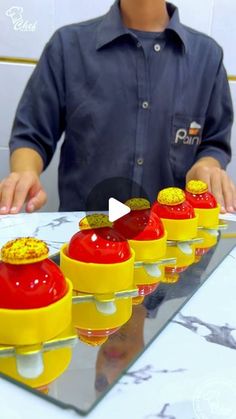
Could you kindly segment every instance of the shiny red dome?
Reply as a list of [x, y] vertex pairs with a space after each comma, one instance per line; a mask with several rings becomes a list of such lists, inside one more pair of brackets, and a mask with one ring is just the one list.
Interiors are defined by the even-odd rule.
[[41, 308], [49, 305], [61, 299], [67, 293], [67, 285], [64, 277], [58, 266], [54, 262], [49, 259], [42, 260], [44, 261], [28, 264], [16, 265], [0, 262], [0, 309], [28, 309]]
[[77, 232], [71, 239], [68, 246], [68, 257], [69, 257], [78, 261], [89, 263], [96, 263], [107, 264], [123, 262], [131, 258], [131, 252], [129, 244], [125, 238], [121, 234], [111, 227], [104, 227], [102, 228], [88, 229]]
[[150, 211], [150, 209], [145, 209], [143, 210], [132, 210], [130, 213], [119, 219], [114, 223], [114, 228], [118, 231], [124, 236], [128, 239], [136, 240], [138, 241], [157, 240], [163, 237], [165, 232], [163, 224], [159, 217], [155, 213]]

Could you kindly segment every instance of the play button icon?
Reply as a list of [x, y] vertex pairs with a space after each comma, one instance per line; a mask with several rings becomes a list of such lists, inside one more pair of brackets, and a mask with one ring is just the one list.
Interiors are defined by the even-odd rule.
[[[132, 215], [132, 211], [126, 203], [129, 199], [140, 197], [149, 200], [149, 198], [146, 192], [141, 185], [132, 180], [132, 179], [120, 177], [115, 177], [111, 178], [108, 178], [98, 183], [92, 188], [88, 194], [85, 205], [85, 211], [87, 216], [88, 216], [94, 213], [103, 213], [108, 214], [109, 222], [111, 223], [128, 222], [129, 214]], [[143, 216], [141, 216], [138, 228], [140, 232], [145, 227], [145, 223], [143, 221]], [[131, 232], [129, 228], [129, 237], [137, 235], [137, 228], [134, 232], [131, 227]], [[96, 234], [103, 237], [103, 233], [102, 229], [97, 229]]]
[[109, 221], [112, 222], [113, 222], [121, 218], [130, 212], [131, 210], [128, 206], [122, 203], [116, 199], [114, 198], [109, 198]]

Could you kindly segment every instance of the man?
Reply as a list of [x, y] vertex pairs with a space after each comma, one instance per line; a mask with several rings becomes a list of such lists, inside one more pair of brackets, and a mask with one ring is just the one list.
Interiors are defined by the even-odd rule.
[[180, 23], [177, 9], [163, 0], [121, 0], [115, 3], [107, 15], [90, 21], [65, 27], [56, 32], [45, 48], [39, 63], [25, 90], [17, 111], [10, 142], [11, 160], [11, 174], [0, 184], [0, 214], [17, 213], [26, 201], [26, 211], [31, 212], [41, 207], [46, 202], [46, 194], [40, 182], [40, 174], [49, 163], [61, 134], [65, 131], [65, 138], [61, 152], [59, 177], [60, 210], [83, 210], [89, 193], [97, 183], [110, 178], [121, 177], [132, 180], [141, 186], [152, 202], [161, 188], [173, 185], [184, 187], [186, 181], [193, 179], [205, 180], [221, 205], [222, 212], [236, 210], [236, 188], [224, 169], [231, 157], [230, 142], [230, 132], [233, 119], [232, 106], [226, 74], [222, 62], [223, 55], [220, 47], [207, 36], [185, 27]]

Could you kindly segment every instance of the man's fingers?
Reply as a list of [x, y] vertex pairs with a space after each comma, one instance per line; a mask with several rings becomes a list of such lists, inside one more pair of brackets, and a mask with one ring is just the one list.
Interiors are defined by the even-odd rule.
[[9, 213], [12, 206], [16, 185], [19, 179], [19, 175], [15, 173], [12, 173], [5, 179], [1, 182], [0, 189], [0, 214], [5, 214]]
[[18, 213], [21, 209], [23, 207], [24, 203], [26, 200], [30, 189], [35, 182], [35, 179], [30, 176], [25, 175], [25, 176], [20, 177], [17, 183], [16, 183], [14, 195], [12, 202], [12, 205], [10, 209], [10, 213], [13, 214]]
[[225, 199], [227, 211], [232, 213], [236, 211], [236, 188], [234, 184], [231, 180], [232, 179], [228, 179], [228, 180], [224, 187], [224, 190], [226, 190], [225, 194], [225, 196], [227, 191], [227, 195]]
[[210, 185], [209, 189], [213, 194], [220, 205], [222, 214], [223, 213], [227, 212], [226, 211], [227, 202], [225, 192], [227, 195], [227, 199], [230, 200], [229, 196], [231, 192], [229, 193], [227, 185], [227, 177], [226, 173], [222, 170], [218, 168], [215, 168], [213, 172], [212, 170], [212, 175], [210, 181]]
[[234, 212], [234, 185], [232, 181], [229, 178], [226, 173], [225, 174], [222, 178], [222, 186], [225, 204], [225, 205], [227, 212]]
[[28, 212], [32, 212], [37, 210], [41, 208], [47, 201], [47, 195], [45, 191], [41, 188], [34, 196], [30, 198], [26, 205], [26, 211]]
[[26, 171], [19, 173], [12, 173], [0, 183], [0, 214], [9, 214], [7, 213], [15, 214], [19, 212], [23, 207], [24, 203], [28, 201], [27, 205], [27, 211], [31, 212], [38, 209], [45, 203], [47, 199], [45, 191], [42, 188], [38, 175], [33, 171]]

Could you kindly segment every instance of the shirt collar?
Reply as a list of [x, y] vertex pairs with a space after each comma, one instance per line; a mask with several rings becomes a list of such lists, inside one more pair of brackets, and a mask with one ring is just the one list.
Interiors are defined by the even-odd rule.
[[[121, 17], [119, 5], [119, 0], [116, 0], [112, 6], [109, 11], [104, 17], [101, 23], [98, 28], [97, 40], [97, 44], [96, 46], [97, 50], [108, 44], [114, 40], [120, 37], [131, 33], [124, 25]], [[179, 16], [178, 8], [171, 4], [172, 3], [167, 3], [167, 6], [170, 17], [169, 23], [166, 29], [168, 31], [172, 31], [176, 33], [184, 46], [186, 52], [187, 50], [187, 34], [184, 26], [181, 24]]]
[[188, 43], [186, 30], [184, 26], [180, 21], [179, 12], [177, 7], [170, 3], [167, 3], [167, 7], [170, 18], [169, 24], [166, 28], [167, 31], [172, 31], [177, 34], [183, 45], [185, 49], [185, 53], [187, 50], [187, 43]]
[[107, 44], [120, 37], [129, 33], [128, 29], [124, 25], [121, 17], [119, 5], [119, 0], [116, 1], [112, 6], [109, 11], [104, 17], [101, 23], [98, 28], [97, 41], [96, 49], [99, 49]]

